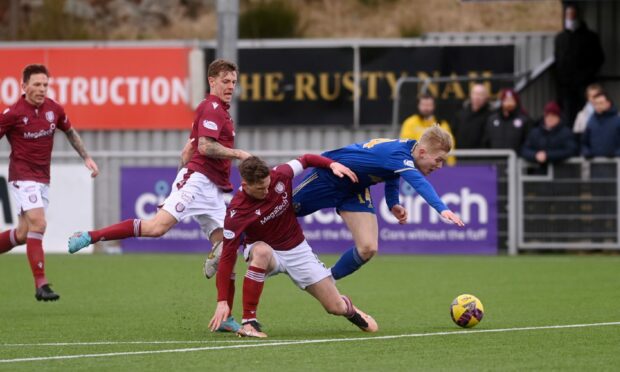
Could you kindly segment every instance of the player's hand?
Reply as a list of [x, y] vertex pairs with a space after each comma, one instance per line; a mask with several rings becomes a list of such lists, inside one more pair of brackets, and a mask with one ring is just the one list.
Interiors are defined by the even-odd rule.
[[398, 205], [394, 205], [391, 209], [391, 213], [398, 219], [399, 224], [405, 224], [407, 221], [408, 213], [406, 208], [401, 205], [396, 204]]
[[84, 161], [85, 165], [91, 172], [91, 177], [94, 178], [99, 174], [98, 166], [97, 165], [93, 159], [89, 157], [87, 157]]
[[209, 327], [212, 332], [215, 332], [226, 319], [230, 311], [227, 301], [219, 301], [213, 316], [209, 323]]
[[465, 225], [463, 222], [456, 214], [449, 210], [443, 210], [445, 211], [441, 212], [441, 216], [445, 219], [461, 227]]
[[241, 161], [246, 159], [247, 158], [252, 156], [251, 154], [243, 150], [237, 149], [236, 148], [237, 159], [241, 160]]
[[338, 162], [334, 162], [330, 164], [330, 168], [332, 169], [333, 174], [341, 178], [345, 176], [349, 178], [353, 183], [358, 183], [359, 181], [357, 176], [352, 170]]

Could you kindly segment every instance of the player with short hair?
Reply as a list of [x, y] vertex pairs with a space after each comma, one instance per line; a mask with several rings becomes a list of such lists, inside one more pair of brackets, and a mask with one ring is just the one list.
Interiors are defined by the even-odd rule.
[[249, 157], [241, 163], [239, 169], [242, 180], [242, 190], [236, 193], [229, 206], [224, 224], [224, 246], [216, 278], [218, 293], [217, 307], [209, 325], [212, 331], [217, 329], [230, 312], [230, 292], [228, 287], [240, 244], [244, 244], [244, 255], [248, 264], [243, 286], [243, 325], [238, 334], [245, 337], [267, 337], [257, 320], [257, 309], [265, 278], [280, 273], [286, 273], [298, 287], [305, 290], [317, 299], [330, 314], [345, 316], [350, 321], [363, 330], [369, 332], [376, 332], [378, 327], [374, 319], [353, 306], [349, 298], [340, 294], [330, 272], [316, 256], [305, 239], [292, 207], [292, 179], [308, 166], [319, 167], [339, 179], [347, 178], [348, 182], [357, 183], [357, 177], [351, 170], [341, 164], [321, 156], [308, 154], [270, 170], [262, 160], [256, 157]]
[[25, 67], [22, 75], [22, 88], [24, 93], [16, 103], [3, 111], [0, 117], [0, 138], [6, 135], [11, 147], [11, 153], [9, 159], [9, 187], [18, 210], [18, 227], [0, 233], [0, 254], [10, 251], [13, 247], [26, 243], [27, 255], [35, 282], [35, 298], [39, 301], [57, 301], [60, 296], [51, 289], [45, 274], [44, 252], [42, 243], [47, 224], [45, 215], [49, 202], [50, 168], [55, 129], [63, 131], [72, 146], [84, 161], [85, 165], [91, 172], [91, 177], [96, 177], [99, 173], [97, 165], [87, 152], [79, 135], [72, 125], [62, 106], [47, 96], [49, 80], [49, 72], [45, 65], [31, 64]]
[[[208, 66], [208, 79], [210, 87], [210, 94], [197, 108], [190, 138], [182, 154], [183, 167], [179, 171], [173, 183], [172, 191], [154, 217], [147, 220], [131, 219], [97, 230], [86, 232], [77, 232], [69, 238], [68, 247], [70, 253], [74, 253], [91, 244], [104, 240], [108, 241], [136, 237], [161, 237], [182, 219], [189, 216], [194, 216], [212, 244], [214, 251], [218, 250], [222, 241], [222, 229], [226, 208], [224, 200], [224, 194], [232, 191], [230, 180], [231, 159], [245, 159], [251, 155], [245, 151], [234, 148], [235, 133], [232, 119], [228, 111], [237, 81], [238, 68], [234, 63], [218, 58]], [[239, 326], [231, 319], [230, 324], [224, 324], [234, 330]], [[234, 292], [234, 282], [229, 288]]]
[[335, 177], [328, 171], [318, 168], [308, 174], [294, 192], [294, 205], [297, 216], [304, 216], [324, 208], [335, 208], [351, 231], [355, 245], [344, 253], [331, 270], [334, 279], [340, 279], [354, 272], [371, 259], [378, 252], [378, 225], [370, 193], [369, 187], [378, 183], [385, 182], [385, 193], [386, 201], [391, 212], [398, 220], [400, 224], [406, 223], [408, 214], [406, 209], [399, 203], [399, 183], [401, 177], [408, 183], [445, 219], [460, 226], [465, 226], [460, 218], [443, 203], [432, 186], [424, 177], [443, 166], [452, 147], [452, 136], [438, 125], [434, 125], [426, 130], [419, 140], [375, 139], [365, 143], [359, 143], [323, 153], [322, 155], [347, 166], [358, 175], [359, 183]]

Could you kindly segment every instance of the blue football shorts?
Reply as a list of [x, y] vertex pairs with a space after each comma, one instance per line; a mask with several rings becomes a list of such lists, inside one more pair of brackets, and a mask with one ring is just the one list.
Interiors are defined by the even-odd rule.
[[362, 190], [352, 190], [340, 186], [321, 172], [315, 170], [308, 174], [300, 184], [293, 190], [293, 205], [297, 216], [304, 216], [325, 208], [334, 208], [338, 211], [363, 212], [375, 213], [369, 187]]

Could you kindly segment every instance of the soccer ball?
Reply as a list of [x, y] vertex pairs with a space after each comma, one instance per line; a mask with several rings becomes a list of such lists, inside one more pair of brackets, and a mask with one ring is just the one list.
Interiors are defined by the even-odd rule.
[[478, 324], [482, 319], [484, 315], [484, 309], [482, 304], [478, 298], [469, 294], [462, 294], [455, 298], [450, 307], [450, 312], [452, 320], [461, 327], [466, 328], [471, 328]]

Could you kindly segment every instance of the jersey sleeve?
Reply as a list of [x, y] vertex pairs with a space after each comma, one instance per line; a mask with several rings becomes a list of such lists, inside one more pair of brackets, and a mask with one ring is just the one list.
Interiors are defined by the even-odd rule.
[[399, 173], [408, 183], [422, 196], [425, 201], [439, 213], [444, 211], [449, 209], [441, 200], [433, 187], [421, 173], [416, 168], [408, 168]]
[[245, 227], [244, 219], [240, 215], [235, 215], [234, 211], [229, 208], [224, 223], [224, 234], [222, 254], [218, 266], [218, 270], [216, 275], [217, 301], [226, 301], [228, 297], [230, 282], [230, 278], [232, 277], [237, 257], [237, 253], [242, 240], [241, 237]]
[[397, 178], [386, 180], [384, 188], [385, 196], [387, 205], [390, 210], [396, 205], [399, 204], [399, 184], [400, 178]]
[[311, 167], [328, 168], [334, 161], [324, 156], [312, 154], [306, 154], [296, 159], [294, 159], [286, 163], [275, 167], [274, 170], [278, 172], [286, 175], [291, 178], [295, 177], [302, 173], [305, 168]]
[[57, 128], [65, 132], [70, 129], [71, 129], [72, 125], [70, 121], [63, 108], [59, 106], [58, 108], [58, 112], [59, 118], [57, 124]]
[[216, 140], [219, 139], [221, 131], [225, 123], [222, 117], [216, 111], [206, 108], [201, 114], [198, 118], [197, 127], [197, 137], [208, 137], [212, 138]]
[[12, 126], [14, 126], [16, 121], [16, 117], [10, 108], [6, 108], [0, 115], [0, 138], [1, 138], [10, 130]]

